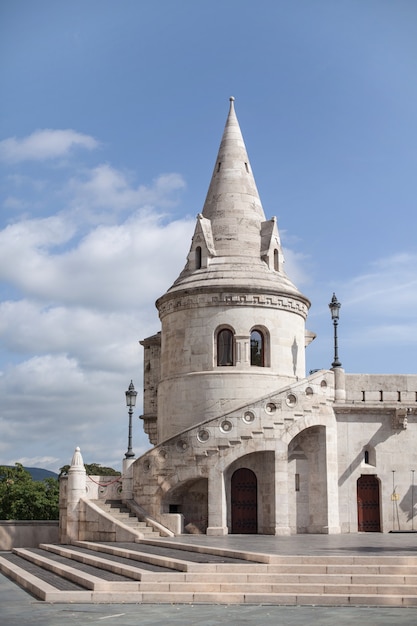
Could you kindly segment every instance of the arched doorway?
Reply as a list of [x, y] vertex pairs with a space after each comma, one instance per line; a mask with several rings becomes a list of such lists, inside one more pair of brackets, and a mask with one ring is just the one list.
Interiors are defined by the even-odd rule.
[[233, 473], [231, 480], [231, 532], [235, 534], [257, 534], [257, 479], [255, 473], [251, 470], [247, 468], [240, 468]]
[[357, 495], [358, 517], [358, 532], [380, 532], [380, 512], [379, 483], [378, 478], [374, 475], [362, 475], [357, 482]]

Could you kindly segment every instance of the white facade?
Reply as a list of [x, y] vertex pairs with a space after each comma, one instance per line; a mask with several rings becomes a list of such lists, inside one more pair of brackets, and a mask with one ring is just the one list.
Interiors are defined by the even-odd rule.
[[266, 221], [231, 98], [229, 113], [203, 211], [198, 217], [185, 268], [170, 289], [157, 302], [162, 331], [142, 341], [144, 348], [144, 427], [154, 447], [132, 464], [133, 497], [154, 519], [175, 525], [179, 514], [183, 516], [185, 531], [213, 534], [242, 533], [282, 534], [404, 530], [413, 530], [417, 499], [417, 490], [413, 492], [413, 470], [417, 464], [416, 438], [417, 376], [347, 375], [341, 367], [305, 375], [305, 349], [315, 336], [304, 327], [310, 304], [286, 276], [276, 219]]

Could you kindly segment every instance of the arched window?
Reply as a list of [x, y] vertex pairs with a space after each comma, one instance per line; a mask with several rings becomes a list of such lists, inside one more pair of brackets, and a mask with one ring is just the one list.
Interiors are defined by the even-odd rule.
[[279, 271], [279, 254], [277, 249], [274, 249], [274, 269], [275, 271]]
[[197, 246], [195, 252], [195, 261], [196, 269], [201, 269], [202, 263], [202, 251], [201, 246]]
[[365, 465], [370, 465], [375, 467], [376, 465], [376, 452], [374, 447], [370, 445], [367, 445], [363, 450], [363, 455], [362, 460]]
[[251, 330], [250, 341], [251, 365], [256, 366], [263, 367], [265, 359], [265, 347], [264, 336], [262, 332], [257, 329]]
[[221, 329], [217, 335], [217, 366], [232, 366], [234, 363], [234, 339], [233, 332], [229, 329]]

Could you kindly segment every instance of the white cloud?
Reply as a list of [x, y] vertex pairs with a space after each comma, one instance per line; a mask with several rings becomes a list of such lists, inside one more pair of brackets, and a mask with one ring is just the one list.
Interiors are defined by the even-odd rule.
[[415, 319], [415, 312], [417, 308], [417, 253], [401, 253], [387, 256], [374, 262], [369, 271], [348, 281], [345, 286], [346, 302], [346, 308], [358, 311], [363, 316], [372, 315], [382, 319], [386, 319], [392, 316]]
[[70, 129], [64, 130], [42, 129], [34, 132], [30, 135], [21, 139], [15, 137], [11, 137], [0, 141], [0, 160], [5, 162], [14, 163], [31, 160], [40, 161], [61, 157], [68, 155], [72, 149], [78, 147], [90, 150], [97, 148], [99, 144], [96, 139], [88, 135], [83, 134]]
[[56, 457], [50, 456], [36, 456], [34, 457], [22, 457], [13, 462], [13, 464], [17, 462], [27, 467], [38, 467], [45, 468], [52, 465], [57, 463], [60, 460]]
[[71, 180], [69, 186], [74, 197], [73, 206], [83, 213], [85, 219], [87, 215], [94, 214], [94, 210], [101, 209], [99, 214], [101, 221], [108, 219], [108, 215], [103, 214], [103, 210], [110, 211], [110, 215], [114, 212], [126, 210], [135, 210], [157, 206], [161, 209], [171, 207], [178, 202], [174, 193], [185, 188], [185, 182], [180, 175], [174, 173], [161, 175], [155, 179], [151, 185], [143, 185], [135, 186], [126, 173], [116, 169], [107, 164], [102, 164], [90, 170], [86, 171], [82, 179], [78, 176]]
[[[70, 240], [76, 228], [65, 216], [23, 221], [5, 228], [0, 234], [0, 278], [20, 289], [29, 296], [48, 302], [117, 310], [141, 306], [144, 299], [157, 297], [162, 289], [168, 287], [185, 261], [186, 253], [194, 222], [190, 220], [180, 220], [163, 225], [158, 214], [138, 213], [121, 225], [94, 227], [79, 243], [69, 250], [63, 250], [57, 246]], [[148, 272], [151, 264], [152, 272]]]
[[292, 282], [299, 288], [303, 285], [309, 282], [310, 279], [308, 274], [306, 265], [307, 265], [308, 256], [302, 253], [292, 250], [288, 248], [284, 248], [283, 250], [285, 261], [284, 270]]
[[[62, 180], [62, 169], [58, 185], [53, 178], [53, 173], [46, 174], [37, 190], [45, 199], [45, 209], [54, 213], [38, 218], [33, 216], [34, 205], [30, 193], [36, 181], [17, 173], [9, 183], [29, 192], [25, 199], [29, 215], [0, 229], [0, 279], [4, 285], [0, 305], [0, 344], [3, 350], [0, 365], [0, 430], [0, 462], [14, 463], [23, 459], [27, 465], [41, 465], [54, 470], [70, 462], [75, 446], [80, 444], [85, 460], [119, 468], [127, 441], [127, 418], [124, 393], [132, 377], [139, 393], [137, 413], [141, 411], [142, 349], [138, 341], [160, 329], [154, 302], [170, 285], [184, 266], [195, 220], [169, 220], [166, 210], [178, 202], [177, 194], [186, 186], [179, 174], [160, 175], [149, 185], [137, 184], [131, 176], [108, 165], [100, 165], [81, 174], [73, 171], [70, 180]], [[139, 454], [150, 445], [137, 418], [134, 424], [134, 451]]]
[[19, 198], [13, 196], [9, 196], [7, 197], [6, 197], [3, 203], [4, 208], [9, 209], [13, 211], [21, 210], [25, 208], [27, 206], [25, 202], [24, 202]]

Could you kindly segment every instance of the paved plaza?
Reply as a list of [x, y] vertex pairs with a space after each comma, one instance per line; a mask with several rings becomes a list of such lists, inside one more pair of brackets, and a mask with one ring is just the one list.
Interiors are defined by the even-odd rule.
[[[307, 607], [258, 605], [136, 604], [48, 604], [37, 600], [4, 576], [0, 574], [0, 626], [67, 626], [78, 625], [145, 626], [162, 625], [169, 622], [170, 626], [181, 625], [213, 626], [217, 624], [267, 626], [328, 626], [343, 626], [357, 622], [365, 623], [369, 626], [409, 626], [417, 624], [417, 609], [408, 608], [340, 607]], [[174, 541], [272, 554], [333, 555], [337, 554], [402, 556], [417, 555], [417, 533], [391, 534], [367, 533], [354, 535], [302, 535], [287, 537], [236, 535], [213, 537], [190, 535], [174, 538]]]

